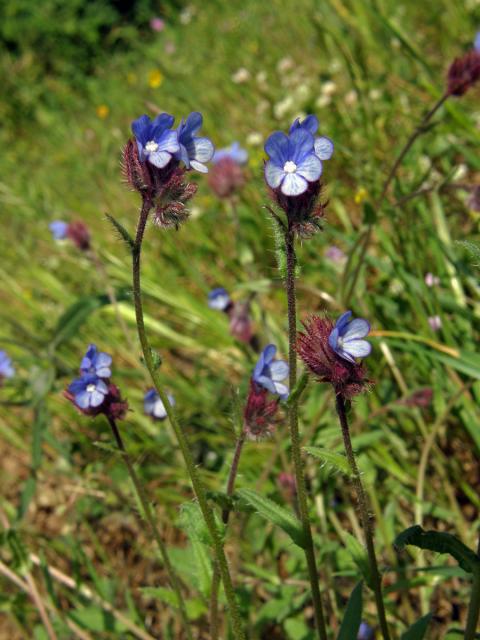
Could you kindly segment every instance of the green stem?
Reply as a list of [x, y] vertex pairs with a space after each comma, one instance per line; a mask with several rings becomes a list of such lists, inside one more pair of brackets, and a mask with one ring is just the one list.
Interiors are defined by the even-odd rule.
[[376, 557], [374, 544], [373, 533], [369, 513], [369, 509], [367, 497], [362, 483], [360, 473], [355, 460], [345, 408], [345, 401], [342, 395], [338, 394], [336, 397], [336, 406], [342, 432], [346, 454], [352, 473], [354, 486], [357, 496], [358, 506], [364, 531], [371, 574], [380, 626], [384, 640], [390, 640], [390, 636], [387, 623], [381, 588], [381, 580]]
[[[220, 570], [217, 562], [215, 562], [213, 568], [211, 588], [210, 607], [210, 640], [218, 640], [218, 592], [220, 581]], [[246, 437], [245, 429], [243, 429], [237, 441], [232, 463], [230, 470], [227, 484], [226, 495], [230, 497], [233, 493], [241, 454]], [[222, 512], [222, 519], [225, 525], [228, 525], [230, 512], [230, 508], [226, 507]]]
[[196, 497], [201, 511], [212, 540], [216, 561], [218, 562], [231, 617], [233, 634], [236, 640], [241, 640], [245, 639], [239, 611], [236, 601], [234, 590], [220, 534], [214, 519], [213, 513], [207, 501], [204, 488], [197, 471], [188, 443], [186, 436], [179, 422], [164, 390], [154, 364], [152, 353], [145, 329], [141, 289], [141, 271], [140, 267], [141, 249], [148, 216], [152, 206], [152, 201], [145, 197], [143, 203], [138, 222], [133, 255], [133, 291], [137, 328], [143, 354], [144, 360], [158, 394], [163, 403], [169, 420], [175, 433], [191, 482]]
[[137, 475], [130, 457], [125, 447], [119, 430], [115, 420], [111, 417], [107, 416], [108, 421], [119, 449], [120, 450], [136, 492], [138, 498], [142, 506], [144, 515], [151, 529], [152, 534], [157, 544], [171, 585], [174, 591], [186, 635], [189, 640], [193, 639], [183, 598], [181, 593], [180, 584], [169, 558], [166, 546], [161, 537], [155, 522], [154, 517], [143, 487]]
[[[299, 518], [302, 524], [305, 541], [305, 553], [311, 587], [314, 610], [315, 626], [320, 640], [327, 640], [327, 633], [319, 586], [319, 581], [309, 517], [306, 485], [305, 481], [298, 423], [298, 396], [293, 399], [288, 408], [289, 426], [292, 455], [296, 481], [299, 512]], [[286, 291], [287, 295], [288, 316], [289, 352], [289, 386], [292, 391], [295, 387], [297, 382], [296, 351], [296, 302], [295, 271], [296, 259], [293, 232], [289, 228], [285, 233], [285, 243], [287, 263]]]

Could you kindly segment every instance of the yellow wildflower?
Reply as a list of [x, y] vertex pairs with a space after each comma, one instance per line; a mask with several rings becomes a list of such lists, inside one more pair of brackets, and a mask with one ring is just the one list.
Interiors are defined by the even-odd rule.
[[360, 204], [365, 200], [366, 200], [368, 196], [368, 192], [367, 191], [364, 187], [360, 187], [356, 193], [354, 197], [354, 200], [356, 204]]
[[110, 110], [108, 106], [104, 104], [103, 104], [96, 106], [96, 112], [97, 116], [101, 119], [103, 119], [107, 118], [110, 112]]
[[150, 87], [150, 88], [154, 89], [160, 87], [163, 82], [164, 78], [163, 73], [159, 70], [153, 70], [149, 73], [148, 78], [148, 83]]

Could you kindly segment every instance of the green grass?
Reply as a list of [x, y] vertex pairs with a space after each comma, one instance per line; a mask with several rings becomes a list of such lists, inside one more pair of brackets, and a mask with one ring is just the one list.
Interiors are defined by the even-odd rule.
[[[182, 638], [166, 592], [143, 594], [139, 588], [167, 586], [148, 537], [134, 519], [131, 487], [117, 455], [94, 444], [111, 445], [106, 423], [81, 418], [61, 395], [89, 341], [114, 356], [114, 377], [132, 407], [122, 431], [153, 501], [176, 567], [189, 589], [189, 612], [206, 639], [210, 549], [181, 530], [178, 506], [193, 498], [169, 425], [152, 423], [142, 415], [142, 397], [149, 383], [137, 351], [128, 346], [110, 305], [101, 303], [106, 287], [88, 260], [69, 244], [54, 244], [47, 226], [52, 219], [84, 219], [119, 297], [132, 342], [137, 345], [131, 297], [129, 255], [104, 216], [111, 213], [133, 233], [139, 200], [123, 186], [118, 162], [132, 119], [155, 106], [180, 117], [195, 109], [203, 112], [206, 132], [219, 147], [238, 139], [250, 149], [249, 181], [239, 197], [240, 231], [236, 237], [229, 208], [215, 198], [202, 177], [191, 220], [177, 233], [149, 227], [144, 247], [143, 278], [148, 326], [153, 346], [162, 353], [164, 383], [172, 391], [206, 483], [213, 490], [223, 489], [234, 446], [234, 398], [244, 399], [255, 355], [230, 338], [225, 317], [206, 308], [206, 295], [213, 286], [224, 286], [239, 300], [254, 292], [253, 315], [262, 345], [273, 340], [286, 355], [286, 302], [276, 260], [262, 172], [263, 147], [246, 144], [249, 134], [285, 129], [298, 113], [314, 112], [337, 147], [323, 174], [329, 203], [324, 231], [300, 247], [299, 317], [328, 308], [334, 315], [345, 309], [349, 270], [355, 268], [355, 243], [372, 215], [368, 205], [378, 197], [389, 168], [412, 129], [443, 91], [445, 72], [452, 58], [466, 50], [480, 24], [480, 8], [477, 3], [314, 0], [227, 3], [211, 0], [190, 4], [191, 22], [183, 24], [172, 10], [166, 30], [135, 51], [116, 55], [79, 85], [49, 75], [42, 78], [48, 97], [34, 106], [35, 118], [18, 117], [0, 135], [3, 152], [0, 158], [0, 345], [13, 357], [18, 377], [0, 391], [0, 451], [5, 464], [1, 505], [28, 553], [39, 554], [44, 570], [31, 568], [44, 599], [65, 613], [53, 616], [60, 638], [70, 638], [66, 616], [96, 638], [135, 638], [79, 590], [83, 584], [155, 637]], [[469, 581], [446, 557], [409, 551], [397, 556], [391, 545], [397, 534], [423, 517], [424, 526], [449, 531], [475, 549], [478, 535], [480, 426], [478, 409], [480, 356], [476, 355], [480, 312], [477, 259], [459, 241], [479, 242], [478, 215], [466, 208], [463, 191], [444, 191], [417, 198], [397, 208], [392, 203], [424, 185], [452, 181], [463, 164], [467, 173], [458, 182], [478, 183], [480, 130], [477, 88], [460, 100], [450, 100], [407, 156], [389, 200], [375, 214], [374, 241], [350, 302], [353, 313], [369, 318], [375, 331], [391, 332], [373, 339], [374, 351], [368, 362], [373, 389], [354, 403], [352, 415], [354, 441], [377, 521], [376, 538], [389, 595], [388, 614], [397, 633], [430, 610], [436, 617], [428, 638], [445, 638], [448, 628], [460, 628], [466, 612]], [[258, 516], [235, 516], [227, 543], [251, 640], [270, 637], [300, 640], [311, 638], [304, 558], [284, 533], [267, 525]], [[307, 460], [315, 538], [323, 576], [329, 582], [328, 616], [339, 624], [348, 596], [359, 577], [346, 534], [359, 532], [347, 481], [316, 458]], [[273, 440], [245, 445], [238, 487], [258, 488], [271, 499], [289, 505], [277, 484], [278, 473], [291, 470], [286, 424], [281, 423]], [[311, 383], [303, 397], [301, 424], [305, 445], [340, 451], [341, 440], [329, 388]], [[10, 581], [1, 577], [3, 627], [14, 637], [46, 638], [34, 606]], [[421, 410], [399, 401], [425, 386], [433, 389], [432, 405]], [[352, 255], [352, 262], [338, 267], [323, 256], [333, 243]], [[47, 565], [59, 568], [78, 582], [73, 591], [48, 578]], [[3, 543], [0, 559], [21, 575], [25, 567]], [[37, 89], [28, 83], [28, 62], [18, 70], [18, 83], [27, 97]], [[436, 432], [421, 478], [418, 471], [428, 436]], [[365, 619], [374, 623], [373, 597], [365, 592]], [[149, 88], [149, 74], [158, 69], [164, 76], [161, 87]], [[423, 281], [427, 271], [440, 277], [440, 286], [429, 289]], [[238, 85], [231, 76], [243, 66], [251, 77]], [[442, 330], [433, 333], [426, 319], [439, 314]], [[328, 81], [336, 84], [328, 102], [321, 90]], [[279, 63], [288, 56], [293, 68], [279, 71]], [[106, 119], [96, 115], [100, 104], [110, 108]], [[66, 327], [64, 314], [74, 308], [73, 323]], [[175, 44], [175, 54], [164, 52], [167, 41]], [[366, 200], [358, 202], [359, 189], [366, 190]]]

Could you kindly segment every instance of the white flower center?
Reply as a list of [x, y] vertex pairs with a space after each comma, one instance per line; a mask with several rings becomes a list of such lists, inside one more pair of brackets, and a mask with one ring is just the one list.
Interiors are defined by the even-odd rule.
[[86, 391], [89, 393], [93, 393], [96, 389], [96, 388], [95, 384], [92, 383], [88, 385], [87, 384]]
[[285, 173], [290, 173], [288, 174], [295, 173], [297, 169], [297, 165], [292, 161], [287, 161], [285, 164], [283, 169]]
[[149, 153], [153, 153], [153, 152], [157, 151], [159, 145], [153, 140], [149, 141], [148, 141], [145, 146], [145, 150]]

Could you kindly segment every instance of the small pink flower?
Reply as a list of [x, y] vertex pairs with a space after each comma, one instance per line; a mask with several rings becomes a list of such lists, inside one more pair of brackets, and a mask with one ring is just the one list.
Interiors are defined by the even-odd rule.
[[429, 287], [433, 287], [439, 285], [440, 281], [440, 279], [436, 276], [429, 272], [425, 275], [425, 280], [424, 278], [425, 284]]
[[438, 331], [442, 326], [442, 322], [440, 316], [436, 315], [428, 318], [428, 322], [430, 326], [433, 331]]
[[165, 23], [164, 20], [157, 16], [158, 17], [153, 17], [150, 21], [150, 27], [153, 31], [158, 32], [159, 32], [163, 31], [165, 27]]
[[327, 248], [324, 253], [325, 257], [333, 262], [338, 264], [344, 262], [347, 256], [339, 247], [332, 245]]

